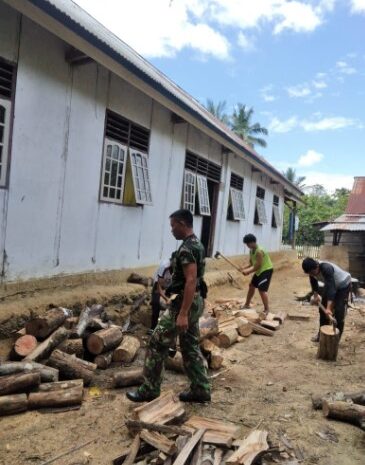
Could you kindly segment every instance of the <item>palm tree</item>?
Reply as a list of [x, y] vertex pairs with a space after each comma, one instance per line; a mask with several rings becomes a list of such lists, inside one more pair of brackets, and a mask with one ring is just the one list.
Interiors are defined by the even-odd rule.
[[286, 169], [288, 170], [283, 172], [283, 175], [291, 182], [301, 189], [305, 187], [304, 180], [305, 182], [306, 177], [304, 176], [299, 176], [297, 177], [296, 171], [294, 168], [290, 167]]
[[231, 120], [231, 127], [234, 132], [242, 139], [252, 147], [256, 145], [263, 147], [267, 147], [267, 142], [262, 138], [257, 135], [268, 135], [268, 130], [260, 125], [260, 123], [252, 123], [252, 118], [254, 111], [252, 107], [250, 108], [246, 107], [246, 105], [239, 103], [234, 110]]
[[212, 99], [207, 99], [206, 105], [205, 105], [207, 110], [218, 119], [222, 122], [227, 125], [229, 124], [229, 118], [227, 114], [225, 113], [226, 105], [226, 101], [219, 101], [216, 105]]

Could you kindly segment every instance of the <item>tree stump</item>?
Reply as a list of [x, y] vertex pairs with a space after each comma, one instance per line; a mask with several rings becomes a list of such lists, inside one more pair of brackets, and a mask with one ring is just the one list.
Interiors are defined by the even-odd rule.
[[90, 335], [87, 340], [87, 348], [89, 352], [95, 355], [98, 355], [107, 351], [114, 349], [119, 345], [123, 338], [123, 334], [121, 328], [117, 326], [112, 326], [112, 327], [102, 330], [96, 332]]
[[72, 310], [64, 309], [66, 308], [54, 308], [50, 310], [43, 316], [34, 318], [26, 323], [26, 333], [34, 336], [38, 338], [43, 339], [47, 338], [53, 331], [59, 327], [64, 323], [66, 319], [72, 316]]
[[136, 355], [140, 347], [140, 343], [138, 339], [132, 336], [126, 335], [123, 339], [119, 346], [114, 350], [113, 361], [115, 362], [128, 363], [132, 362]]
[[320, 334], [319, 345], [317, 354], [317, 358], [320, 359], [330, 361], [336, 361], [338, 352], [339, 340], [339, 331], [336, 327], [335, 333], [332, 325], [325, 325], [320, 327]]

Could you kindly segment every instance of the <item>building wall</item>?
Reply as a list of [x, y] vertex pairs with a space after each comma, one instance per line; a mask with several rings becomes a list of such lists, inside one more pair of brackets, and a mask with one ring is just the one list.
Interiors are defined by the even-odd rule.
[[[88, 271], [96, 271], [151, 265], [170, 254], [178, 246], [170, 232], [168, 214], [181, 206], [185, 154], [187, 149], [222, 166], [222, 179], [217, 210], [217, 222], [214, 247], [229, 255], [242, 252], [242, 236], [247, 232], [254, 232], [262, 244], [270, 250], [278, 249], [282, 228], [271, 229], [271, 210], [273, 190], [268, 181], [257, 174], [252, 175], [250, 165], [236, 156], [223, 157], [221, 145], [186, 123], [172, 124], [170, 112], [134, 87], [95, 63], [72, 67], [65, 61], [66, 44], [27, 19], [0, 3], [0, 56], [18, 63], [9, 187], [0, 191], [0, 243], [5, 281]], [[123, 206], [99, 201], [99, 195], [106, 107], [151, 130], [149, 156], [153, 201], [153, 206]], [[245, 177], [245, 204], [247, 220], [236, 222], [226, 221], [230, 174], [231, 170]], [[269, 224], [262, 226], [253, 226], [253, 220], [256, 186], [258, 182], [267, 189], [266, 199]], [[198, 215], [195, 219], [195, 231], [200, 235], [202, 220]]]

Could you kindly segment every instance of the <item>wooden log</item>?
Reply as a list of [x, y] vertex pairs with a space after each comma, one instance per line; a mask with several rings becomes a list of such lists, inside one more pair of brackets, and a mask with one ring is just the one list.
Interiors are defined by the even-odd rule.
[[66, 407], [76, 405], [81, 405], [83, 396], [83, 385], [77, 385], [79, 386], [70, 387], [66, 389], [52, 389], [48, 391], [34, 392], [30, 393], [28, 397], [28, 407], [34, 409], [41, 408], [58, 407]]
[[360, 427], [361, 429], [365, 430], [365, 406], [355, 404], [348, 402], [339, 401], [331, 402], [324, 399], [322, 407], [322, 410], [325, 417], [342, 421], [350, 423]]
[[253, 332], [257, 334], [269, 336], [273, 336], [274, 335], [274, 331], [268, 329], [263, 327], [263, 326], [250, 322], [251, 327], [252, 325]]
[[336, 401], [352, 401], [353, 403], [365, 406], [365, 391], [358, 391], [360, 392], [349, 393], [345, 393], [341, 392], [331, 393], [324, 395], [312, 395], [312, 404], [314, 409], [322, 409], [322, 405], [324, 400], [331, 401], [331, 402]]
[[199, 429], [186, 444], [178, 455], [176, 459], [173, 463], [173, 465], [185, 465], [190, 455], [193, 451], [194, 449], [201, 439], [205, 432], [205, 430], [203, 429]]
[[141, 435], [137, 434], [134, 439], [130, 447], [129, 453], [125, 459], [123, 463], [123, 465], [133, 465], [137, 456], [140, 445], [140, 436]]
[[114, 350], [113, 359], [114, 362], [129, 363], [133, 361], [137, 353], [140, 348], [140, 342], [137, 338], [132, 336], [126, 335], [123, 339], [119, 346]]
[[273, 331], [275, 331], [280, 328], [280, 323], [279, 321], [271, 320], [273, 321], [262, 320], [260, 324], [262, 326]]
[[32, 373], [20, 373], [12, 375], [0, 377], [0, 395], [4, 395], [16, 393], [25, 392], [29, 390], [34, 387], [39, 385], [41, 380], [39, 372], [34, 372]]
[[29, 335], [25, 334], [27, 335], [20, 336], [16, 341], [13, 349], [16, 356], [20, 358], [23, 358], [30, 354], [37, 346], [38, 344], [37, 340], [34, 335]]
[[109, 327], [110, 327], [110, 322], [104, 322], [100, 319], [102, 318], [92, 318], [89, 322], [87, 328], [88, 330], [95, 331], [106, 329]]
[[112, 362], [113, 358], [113, 354], [114, 352], [113, 350], [111, 351], [100, 354], [95, 357], [94, 362], [97, 366], [99, 369], [103, 369], [104, 370], [108, 368]]
[[134, 409], [134, 418], [149, 423], [154, 423], [165, 424], [170, 422], [173, 420], [179, 420], [184, 416], [185, 412], [183, 403], [178, 400], [172, 389], [161, 394], [159, 397], [144, 405]]
[[249, 321], [255, 323], [260, 323], [261, 319], [259, 314], [258, 314], [256, 310], [250, 309], [244, 309], [232, 313], [236, 317], [243, 317], [247, 319]]
[[226, 465], [239, 465], [237, 464], [251, 465], [269, 449], [269, 446], [267, 442], [267, 437], [268, 433], [264, 431], [255, 430], [249, 434], [237, 451], [232, 454], [230, 458], [225, 461]]
[[69, 335], [69, 331], [64, 327], [60, 327], [52, 334], [40, 344], [29, 354], [23, 360], [30, 361], [36, 361], [42, 359], [46, 359], [50, 355], [54, 348], [61, 344]]
[[113, 326], [107, 329], [98, 331], [90, 335], [87, 340], [87, 347], [90, 353], [96, 355], [115, 349], [119, 345], [123, 338], [123, 334], [121, 328], [117, 326]]
[[75, 331], [74, 333], [76, 338], [78, 338], [82, 337], [87, 327], [92, 319], [95, 318], [100, 317], [104, 310], [104, 307], [101, 305], [94, 305], [91, 307], [86, 307], [81, 311], [78, 322], [76, 326]]
[[220, 333], [218, 337], [220, 342], [220, 347], [227, 348], [229, 347], [236, 342], [237, 342], [238, 337], [238, 333], [236, 329], [232, 328]]
[[287, 313], [285, 312], [279, 312], [274, 315], [274, 321], [279, 321], [281, 325], [282, 324], [283, 324], [287, 316]]
[[211, 337], [218, 334], [218, 321], [217, 319], [210, 316], [204, 316], [199, 319], [199, 322], [200, 340]]
[[77, 317], [69, 317], [68, 319], [67, 317], [63, 324], [63, 326], [67, 329], [72, 331], [75, 330], [79, 318]]
[[114, 388], [119, 388], [138, 385], [142, 384], [144, 380], [143, 373], [143, 368], [134, 368], [132, 369], [123, 369], [122, 371], [118, 372], [113, 375], [113, 384]]
[[83, 340], [80, 338], [76, 339], [68, 339], [62, 342], [58, 347], [58, 349], [62, 351], [71, 355], [75, 354], [77, 358], [83, 358], [84, 354]]
[[95, 364], [91, 363], [65, 353], [57, 349], [55, 349], [48, 360], [48, 364], [53, 367], [58, 369], [61, 375], [66, 379], [83, 379], [85, 385], [89, 385], [93, 377], [93, 373], [97, 368]]
[[203, 442], [209, 443], [217, 445], [221, 445], [227, 447], [231, 447], [233, 440], [238, 437], [239, 431], [239, 427], [233, 424], [220, 420], [208, 418], [197, 416], [191, 416], [184, 424], [184, 426], [197, 430], [201, 429], [205, 429], [206, 431], [203, 438]]
[[224, 359], [223, 355], [219, 348], [211, 341], [211, 340], [207, 339], [200, 344], [201, 349], [203, 353], [206, 357], [207, 359], [209, 368], [216, 370], [220, 369], [222, 366]]
[[83, 388], [84, 384], [83, 379], [76, 379], [74, 380], [62, 381], [50, 383], [43, 383], [38, 386], [38, 392], [49, 392], [59, 390], [66, 390], [72, 388], [79, 387]]
[[4, 376], [19, 373], [27, 373], [36, 372], [40, 373], [42, 383], [43, 382], [53, 382], [58, 381], [59, 377], [59, 370], [40, 364], [36, 362], [27, 362], [23, 361], [21, 362], [6, 362], [0, 365], [0, 376]]
[[50, 334], [58, 328], [64, 323], [66, 319], [72, 316], [72, 310], [66, 309], [67, 308], [57, 307], [59, 308], [54, 308], [46, 312], [44, 316], [37, 317], [32, 319], [26, 323], [26, 333], [34, 336], [38, 338], [43, 339], [47, 338]]
[[23, 328], [19, 329], [19, 330], [14, 332], [13, 334], [12, 332], [12, 337], [16, 340], [20, 337], [26, 335], [26, 330], [24, 326]]
[[320, 333], [319, 344], [317, 354], [317, 358], [322, 360], [335, 361], [337, 358], [339, 342], [339, 331], [336, 327], [335, 333], [332, 325], [325, 325], [320, 327]]
[[174, 357], [168, 357], [165, 361], [165, 368], [171, 371], [174, 371], [179, 373], [183, 373], [185, 372], [182, 355], [181, 352], [177, 351]]
[[28, 407], [28, 400], [27, 396], [24, 392], [23, 394], [16, 394], [12, 395], [0, 396], [0, 416], [4, 416], [7, 415], [20, 413], [26, 411]]
[[177, 449], [175, 443], [159, 432], [155, 431], [142, 430], [140, 434], [140, 438], [158, 450], [161, 451], [170, 456], [176, 453]]
[[139, 284], [147, 287], [150, 283], [151, 280], [152, 279], [134, 272], [132, 273], [131, 273], [127, 279], [127, 282], [130, 283]]
[[236, 317], [237, 326], [237, 330], [239, 335], [245, 337], [247, 337], [251, 335], [253, 331], [253, 329], [249, 322], [246, 318], [242, 317], [238, 317], [237, 319]]
[[310, 316], [308, 313], [307, 315], [302, 313], [289, 313], [287, 316], [287, 317], [289, 320], [300, 321], [308, 321], [310, 320]]

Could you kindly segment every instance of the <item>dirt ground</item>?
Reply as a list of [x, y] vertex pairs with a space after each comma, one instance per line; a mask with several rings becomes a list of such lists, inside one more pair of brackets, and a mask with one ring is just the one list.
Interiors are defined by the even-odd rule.
[[[287, 320], [273, 338], [253, 335], [225, 351], [225, 366], [220, 375], [212, 380], [213, 388], [212, 402], [208, 405], [186, 405], [187, 412], [234, 422], [241, 426], [242, 437], [253, 428], [259, 425], [268, 431], [272, 441], [275, 445], [283, 435], [292, 443], [294, 449], [299, 447], [303, 455], [302, 464], [337, 465], [365, 465], [365, 433], [355, 426], [325, 419], [320, 411], [313, 411], [311, 404], [311, 394], [333, 391], [353, 391], [365, 388], [365, 317], [359, 310], [353, 310], [349, 312], [337, 362], [325, 362], [316, 360], [316, 345], [309, 340], [317, 329], [318, 316], [315, 310], [296, 302], [294, 293], [304, 294], [309, 290], [307, 279], [303, 276], [297, 262], [296, 266], [281, 267], [274, 275], [270, 296], [273, 311], [303, 312], [311, 315], [309, 322]], [[125, 398], [125, 389], [113, 390], [108, 388], [108, 379], [116, 367], [98, 375], [93, 387], [86, 389], [85, 399], [80, 410], [58, 413], [29, 412], [0, 419], [0, 465], [39, 465], [73, 447], [94, 439], [92, 443], [65, 457], [55, 461], [55, 465], [76, 465], [88, 463], [95, 465], [107, 465], [131, 442], [123, 422], [135, 406]], [[227, 284], [210, 289], [209, 301], [222, 297], [242, 297], [246, 291]], [[178, 392], [188, 386], [185, 376], [167, 372], [163, 389], [172, 389]], [[6, 350], [9, 341], [3, 340], [0, 345], [0, 354]], [[143, 349], [134, 364], [140, 366], [143, 362]], [[332, 433], [330, 441], [319, 436], [328, 431]], [[298, 462], [291, 458], [280, 462], [294, 465]], [[116, 311], [120, 307], [111, 305], [109, 310]], [[256, 296], [256, 308], [261, 308]], [[275, 463], [265, 458], [264, 463]]]

